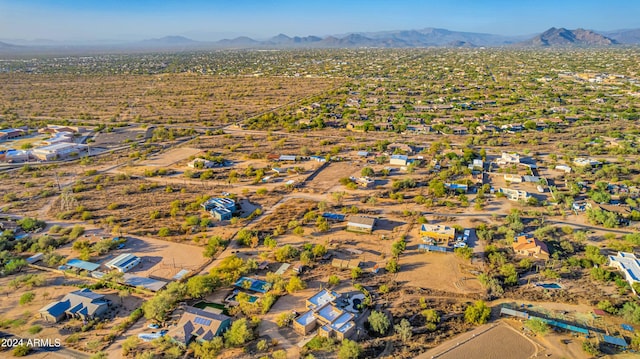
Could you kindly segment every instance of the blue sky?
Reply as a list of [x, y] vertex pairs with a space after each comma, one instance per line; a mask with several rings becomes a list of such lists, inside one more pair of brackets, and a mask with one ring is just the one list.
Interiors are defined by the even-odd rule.
[[183, 35], [198, 40], [209, 40], [246, 35], [256, 38], [266, 38], [282, 33], [293, 36], [340, 34], [349, 32], [418, 29], [429, 27], [445, 28], [451, 30], [516, 35], [539, 33], [553, 26], [573, 29], [579, 27], [604, 31], [640, 27], [640, 0], [439, 0], [314, 0], [298, 1], [286, 0], [67, 0], [0, 0], [0, 39], [49, 39], [63, 41], [142, 39], [172, 35]]

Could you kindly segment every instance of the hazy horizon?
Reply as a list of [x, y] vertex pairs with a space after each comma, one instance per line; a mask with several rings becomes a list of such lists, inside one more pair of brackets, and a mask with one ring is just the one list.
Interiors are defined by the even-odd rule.
[[229, 2], [197, 0], [174, 1], [126, 0], [97, 1], [87, 0], [0, 0], [0, 39], [28, 40], [43, 39], [61, 42], [102, 42], [133, 41], [175, 35], [202, 41], [210, 41], [241, 36], [263, 39], [282, 33], [292, 36], [343, 34], [353, 32], [386, 31], [432, 28], [443, 28], [455, 31], [476, 32], [503, 35], [525, 35], [539, 33], [551, 27], [579, 28], [606, 31], [640, 27], [636, 14], [640, 13], [640, 2], [630, 4], [620, 0], [607, 1], [573, 0], [561, 2], [548, 0], [515, 2], [502, 0], [480, 1], [469, 0], [435, 1], [423, 1], [413, 0], [393, 2], [378, 0], [344, 2], [333, 0], [312, 4], [290, 0], [270, 1], [240, 0]]

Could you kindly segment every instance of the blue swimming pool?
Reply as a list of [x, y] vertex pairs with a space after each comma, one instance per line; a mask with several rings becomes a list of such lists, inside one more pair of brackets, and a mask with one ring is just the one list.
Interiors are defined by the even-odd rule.
[[537, 284], [537, 286], [547, 289], [560, 289], [562, 288], [559, 284], [555, 283], [550, 283], [546, 284]]

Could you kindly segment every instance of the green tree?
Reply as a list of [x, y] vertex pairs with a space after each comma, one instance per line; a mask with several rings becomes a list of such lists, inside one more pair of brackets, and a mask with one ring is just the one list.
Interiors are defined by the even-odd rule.
[[421, 313], [425, 319], [426, 322], [435, 324], [439, 323], [441, 319], [439, 314], [438, 313], [435, 309], [425, 309]]
[[351, 275], [352, 279], [355, 280], [359, 278], [362, 273], [362, 269], [359, 267], [354, 267], [356, 268], [352, 268]]
[[19, 303], [21, 305], [25, 305], [31, 302], [35, 299], [35, 293], [31, 292], [26, 292], [20, 296]]
[[194, 298], [201, 298], [210, 293], [216, 288], [216, 283], [213, 277], [209, 275], [197, 275], [188, 279], [186, 286], [186, 292], [189, 297]]
[[370, 177], [374, 176], [375, 173], [373, 169], [369, 167], [363, 167], [361, 171], [361, 176], [366, 177]]
[[504, 284], [510, 286], [516, 285], [518, 281], [518, 274], [514, 265], [510, 263], [503, 265], [500, 269], [501, 274], [504, 278]]
[[368, 322], [372, 330], [381, 335], [386, 334], [391, 325], [390, 321], [388, 317], [385, 313], [378, 311], [373, 310], [368, 318]]
[[485, 302], [480, 299], [473, 304], [468, 306], [465, 311], [465, 321], [471, 324], [483, 324], [487, 322], [489, 318], [491, 313], [491, 309], [487, 306]]
[[222, 350], [224, 346], [222, 337], [214, 337], [212, 340], [199, 342], [200, 341], [195, 341], [191, 343], [190, 347], [194, 352], [194, 356], [201, 359], [210, 358], [216, 357], [218, 353]]
[[362, 349], [360, 345], [356, 342], [348, 339], [345, 339], [342, 343], [339, 349], [338, 354], [338, 359], [357, 359], [362, 353]]
[[524, 326], [528, 328], [530, 330], [537, 335], [543, 336], [548, 333], [549, 329], [549, 328], [548, 324], [544, 321], [538, 318], [533, 318], [526, 321], [525, 320]]
[[409, 321], [408, 320], [403, 318], [400, 323], [394, 326], [395, 331], [399, 336], [403, 343], [407, 343], [411, 338], [413, 333], [412, 331], [413, 329]]
[[224, 333], [224, 338], [227, 345], [236, 347], [241, 346], [248, 341], [253, 340], [253, 331], [248, 326], [246, 318], [242, 318], [233, 322], [231, 326], [228, 331]]
[[328, 279], [328, 284], [331, 286], [337, 286], [340, 282], [340, 278], [336, 275], [330, 275]]
[[400, 267], [396, 259], [394, 258], [393, 258], [389, 260], [386, 265], [385, 268], [389, 273], [396, 273], [399, 271]]
[[143, 303], [142, 308], [144, 312], [145, 318], [161, 323], [165, 321], [169, 314], [173, 309], [173, 307], [178, 299], [173, 297], [171, 294], [166, 291], [164, 291], [157, 294], [152, 298]]
[[286, 287], [287, 292], [292, 293], [296, 292], [297, 291], [302, 290], [306, 288], [306, 285], [304, 281], [297, 276], [292, 276], [289, 281]]

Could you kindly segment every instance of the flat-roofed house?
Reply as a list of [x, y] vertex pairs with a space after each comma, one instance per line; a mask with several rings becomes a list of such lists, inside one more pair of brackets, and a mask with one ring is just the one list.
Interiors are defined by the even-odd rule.
[[41, 147], [36, 148], [32, 150], [32, 154], [39, 159], [44, 161], [48, 161], [60, 159], [72, 156], [73, 155], [80, 155], [80, 154], [88, 151], [88, 147], [87, 145], [64, 142], [60, 142], [49, 145]]
[[636, 255], [632, 253], [622, 252], [618, 252], [618, 254], [614, 256], [612, 255], [608, 256], [609, 261], [609, 265], [616, 268], [621, 271], [627, 281], [630, 285], [634, 293], [637, 295], [639, 294], [634, 287], [634, 283], [640, 283], [640, 260]]
[[355, 322], [352, 320], [356, 317], [351, 313], [339, 308], [335, 305], [336, 301], [340, 298], [339, 294], [324, 289], [307, 299], [306, 303], [309, 310], [301, 315], [293, 321], [293, 327], [295, 331], [302, 335], [306, 335], [312, 332], [316, 327], [320, 327], [317, 333], [321, 336], [330, 338], [334, 337], [339, 340], [343, 340], [351, 336], [355, 330]]
[[422, 224], [420, 232], [421, 237], [426, 237], [435, 239], [441, 241], [449, 241], [454, 240], [456, 231], [455, 228], [438, 224], [439, 225]]

